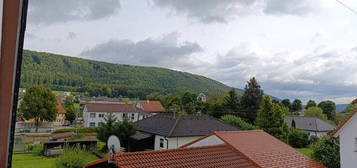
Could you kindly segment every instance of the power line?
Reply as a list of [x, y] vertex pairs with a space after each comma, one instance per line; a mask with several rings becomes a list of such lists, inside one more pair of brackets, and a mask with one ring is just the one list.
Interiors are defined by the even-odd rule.
[[346, 4], [343, 2], [339, 0], [336, 0], [337, 2], [347, 9], [356, 14], [357, 14], [357, 10], [354, 10], [354, 9], [350, 7]]

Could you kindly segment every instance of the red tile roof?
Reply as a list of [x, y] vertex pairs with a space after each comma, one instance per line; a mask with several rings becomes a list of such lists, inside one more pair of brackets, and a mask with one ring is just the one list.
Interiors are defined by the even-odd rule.
[[357, 108], [356, 108], [351, 112], [350, 113], [350, 114], [343, 119], [338, 125], [329, 135], [332, 136], [336, 136], [337, 132], [342, 129], [343, 126], [353, 117], [356, 112], [357, 114]]
[[[118, 167], [123, 168], [148, 168], [152, 167], [159, 168], [204, 168], [208, 167], [215, 168], [325, 168], [324, 166], [302, 154], [293, 148], [261, 130], [256, 130], [254, 131], [238, 131], [214, 132], [188, 144], [178, 149], [124, 153], [115, 155], [114, 159]], [[221, 139], [224, 143], [223, 144], [197, 147], [189, 147], [191, 144], [213, 135], [214, 135]]]
[[184, 148], [165, 150], [151, 151], [117, 154], [114, 158], [119, 168], [168, 168], [238, 168], [258, 168], [253, 163], [240, 154], [235, 151], [234, 149], [227, 145], [217, 145], [213, 146], [197, 147], [188, 148]]
[[159, 101], [151, 101], [147, 100], [144, 100], [137, 102], [143, 106], [143, 110], [147, 112], [163, 112], [167, 111], [165, 109]]
[[[215, 135], [227, 144], [231, 146], [238, 151], [258, 165], [263, 168], [324, 168], [324, 166], [304, 155], [299, 152], [293, 148], [277, 139], [269, 134], [263, 131], [259, 130], [253, 131], [239, 131], [215, 132], [210, 135]], [[182, 147], [186, 147], [192, 144], [205, 138], [205, 137], [185, 145]]]
[[133, 104], [123, 104], [105, 103], [88, 103], [87, 105], [86, 103], [86, 107], [89, 113], [90, 112], [139, 112], [139, 108], [138, 110]]
[[66, 112], [60, 100], [58, 99], [57, 98], [56, 109], [57, 107], [58, 114], [66, 114]]

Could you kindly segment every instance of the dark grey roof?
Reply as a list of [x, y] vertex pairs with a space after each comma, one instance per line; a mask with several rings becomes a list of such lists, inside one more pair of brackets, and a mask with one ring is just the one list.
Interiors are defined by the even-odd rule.
[[294, 116], [287, 116], [285, 117], [285, 121], [290, 127], [294, 119], [296, 128], [303, 130], [309, 131], [322, 132], [330, 131], [334, 129], [335, 127], [332, 125], [316, 117], [295, 116]]
[[135, 123], [138, 130], [143, 132], [155, 134], [170, 137], [194, 136], [202, 136], [214, 131], [236, 131], [241, 129], [225, 123], [207, 115], [176, 115], [176, 117], [171, 113], [162, 113], [146, 118]]
[[130, 137], [136, 140], [140, 140], [148, 138], [152, 136], [152, 134], [142, 132], [138, 131], [136, 131], [136, 133]]

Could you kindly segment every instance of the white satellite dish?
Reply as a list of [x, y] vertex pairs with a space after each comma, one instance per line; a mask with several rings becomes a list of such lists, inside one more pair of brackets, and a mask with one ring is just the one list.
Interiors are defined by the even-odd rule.
[[113, 153], [117, 153], [121, 151], [121, 146], [120, 141], [118, 137], [114, 135], [112, 135], [108, 138], [107, 145], [109, 152]]

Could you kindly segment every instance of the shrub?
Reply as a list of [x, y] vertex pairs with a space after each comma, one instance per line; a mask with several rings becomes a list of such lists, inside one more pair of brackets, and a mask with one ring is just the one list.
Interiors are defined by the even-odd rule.
[[317, 142], [319, 139], [317, 136], [313, 135], [311, 135], [309, 139], [309, 144], [313, 144]]
[[339, 168], [340, 166], [340, 156], [338, 139], [337, 138], [329, 137], [325, 136], [325, 137], [320, 138], [316, 143], [312, 145], [313, 155], [312, 153], [313, 158], [323, 164], [329, 168]]
[[88, 158], [92, 158], [91, 154], [83, 150], [78, 146], [72, 148], [68, 147], [65, 147], [61, 155], [56, 159], [55, 164], [57, 168], [81, 168], [88, 162]]
[[[79, 127], [81, 128], [77, 128], [78, 133], [95, 133], [97, 128], [98, 127]], [[72, 132], [76, 132], [76, 128], [64, 128], [62, 129], [58, 129], [53, 132], [53, 133], [57, 133]]]
[[223, 120], [223, 121], [240, 128], [240, 129], [245, 130], [254, 130], [259, 128], [256, 126], [246, 122], [239, 117], [238, 117], [231, 115], [225, 115], [220, 118]]
[[309, 144], [309, 134], [303, 131], [293, 128], [291, 130], [290, 128], [287, 138], [288, 144], [295, 148], [303, 148], [308, 146]]

